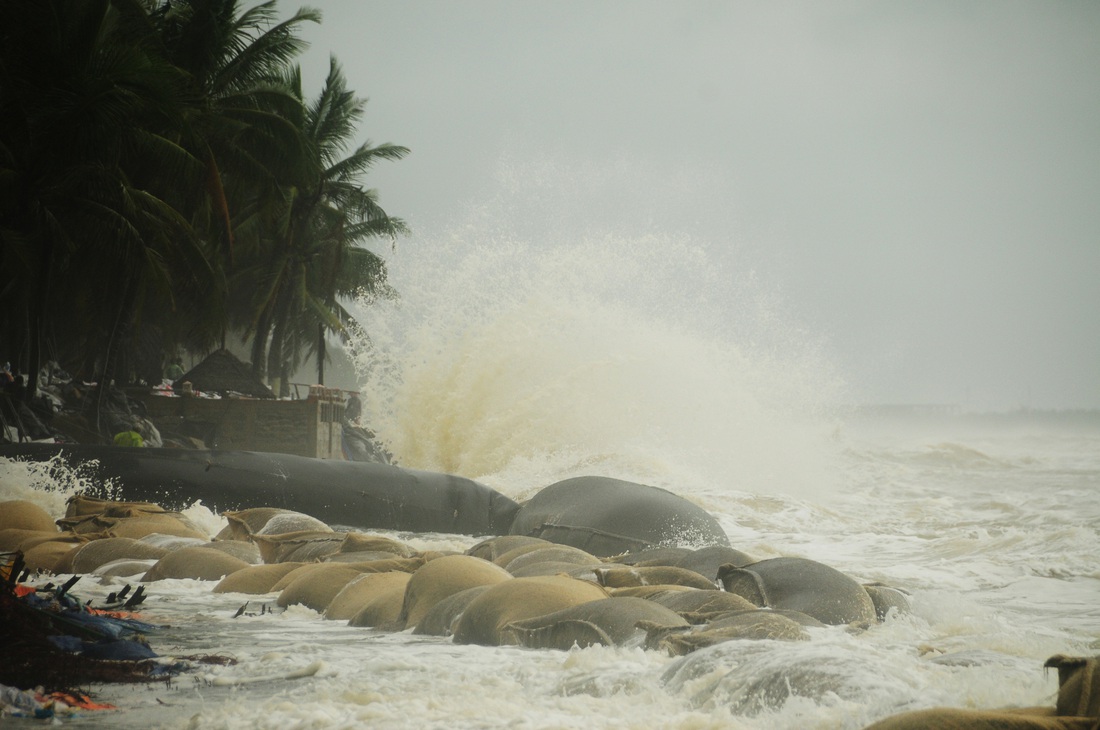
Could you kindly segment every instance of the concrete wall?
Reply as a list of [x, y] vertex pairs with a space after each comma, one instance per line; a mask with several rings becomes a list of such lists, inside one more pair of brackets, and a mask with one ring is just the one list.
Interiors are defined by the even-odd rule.
[[226, 398], [218, 399], [149, 395], [141, 398], [146, 405], [148, 417], [163, 431], [199, 434], [209, 448], [284, 453], [325, 459], [342, 459], [342, 426], [344, 407], [343, 402], [324, 399], [292, 400], [273, 400]]

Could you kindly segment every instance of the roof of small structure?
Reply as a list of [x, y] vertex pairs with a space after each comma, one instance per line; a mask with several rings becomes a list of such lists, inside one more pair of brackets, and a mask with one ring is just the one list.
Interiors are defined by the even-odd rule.
[[173, 390], [179, 393], [183, 382], [190, 382], [194, 390], [207, 392], [218, 393], [224, 396], [231, 392], [249, 397], [262, 398], [276, 398], [271, 389], [252, 373], [250, 366], [240, 360], [225, 348], [212, 353], [197, 365], [173, 381]]

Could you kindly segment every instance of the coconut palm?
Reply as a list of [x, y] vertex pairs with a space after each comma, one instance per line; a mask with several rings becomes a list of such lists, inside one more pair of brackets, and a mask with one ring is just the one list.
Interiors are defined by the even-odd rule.
[[[327, 332], [343, 333], [349, 316], [338, 300], [361, 290], [386, 293], [384, 261], [376, 254], [358, 244], [379, 237], [393, 238], [407, 230], [403, 221], [389, 216], [378, 204], [376, 191], [362, 187], [361, 179], [377, 161], [402, 159], [409, 151], [405, 147], [389, 144], [373, 146], [367, 141], [343, 158], [366, 102], [348, 90], [340, 66], [333, 57], [324, 87], [315, 101], [302, 105], [296, 121], [304, 139], [303, 154], [295, 163], [288, 178], [282, 181], [282, 203], [269, 236], [274, 244], [256, 270], [263, 285], [256, 289], [252, 361], [260, 376], [266, 359], [267, 373], [284, 381], [300, 362], [303, 353], [313, 354], [323, 368], [324, 338]], [[286, 78], [286, 86], [302, 99], [300, 69], [296, 69]]]
[[[385, 270], [380, 258], [356, 245], [366, 238], [400, 233], [404, 225], [378, 208], [376, 196], [357, 181], [376, 159], [399, 159], [405, 148], [364, 145], [347, 159], [338, 159], [361, 114], [363, 104], [347, 91], [335, 63], [323, 95], [312, 105], [304, 105], [299, 73], [286, 71], [288, 61], [304, 47], [295, 32], [304, 23], [320, 20], [317, 11], [305, 10], [278, 24], [273, 1], [242, 11], [234, 0], [0, 0], [0, 341], [23, 353], [22, 370], [37, 372], [44, 343], [72, 354], [67, 369], [102, 374], [126, 371], [124, 350], [132, 363], [138, 333], [157, 333], [153, 341], [205, 350], [230, 326], [259, 334], [259, 368], [269, 359], [278, 371], [323, 345], [303, 332], [339, 332], [347, 318], [338, 301], [358, 287], [383, 287]], [[256, 297], [231, 297], [230, 281]]]
[[54, 0], [30, 4], [8, 0], [0, 4], [0, 197], [0, 234], [3, 238], [4, 335], [21, 330], [27, 371], [37, 373], [45, 340], [70, 340], [96, 355], [101, 367], [111, 368], [122, 324], [138, 314], [135, 302], [142, 291], [169, 290], [173, 262], [200, 272], [205, 266], [184, 219], [161, 195], [163, 177], [142, 179], [134, 174], [140, 160], [158, 160], [162, 170], [189, 164], [188, 155], [164, 135], [178, 120], [187, 99], [180, 71], [142, 46], [122, 41], [116, 31], [118, 14], [106, 0]]
[[[209, 259], [229, 276], [235, 267], [233, 251], [236, 237], [250, 234], [248, 225], [238, 226], [239, 220], [247, 221], [253, 208], [269, 206], [278, 187], [276, 180], [284, 175], [283, 160], [300, 156], [301, 134], [290, 120], [301, 101], [283, 85], [288, 62], [304, 49], [305, 43], [295, 34], [304, 23], [321, 21], [318, 11], [303, 8], [286, 20], [278, 23], [276, 4], [273, 0], [242, 11], [237, 0], [177, 0], [159, 5], [150, 14], [163, 54], [187, 73], [199, 102], [189, 112], [180, 144], [204, 162], [202, 185], [189, 187], [191, 197], [186, 201], [194, 226], [202, 233]], [[171, 338], [199, 351], [210, 349], [215, 332], [224, 348], [226, 326], [247, 327], [250, 315], [233, 311], [233, 299], [228, 300], [220, 318], [204, 318], [185, 332], [175, 332]], [[214, 292], [207, 291], [207, 298], [217, 300], [229, 294], [225, 280]]]

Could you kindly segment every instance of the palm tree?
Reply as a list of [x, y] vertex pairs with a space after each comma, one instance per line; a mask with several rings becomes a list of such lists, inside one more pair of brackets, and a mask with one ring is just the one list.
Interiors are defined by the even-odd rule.
[[[234, 257], [234, 239], [251, 231], [246, 222], [254, 208], [270, 206], [277, 179], [284, 175], [282, 160], [299, 156], [301, 141], [298, 129], [289, 120], [301, 102], [283, 84], [287, 65], [306, 45], [295, 33], [304, 23], [321, 21], [319, 12], [304, 7], [285, 21], [277, 22], [276, 4], [273, 0], [242, 11], [237, 0], [175, 0], [159, 5], [151, 14], [164, 55], [188, 74], [199, 101], [186, 120], [181, 144], [203, 161], [203, 185], [192, 189], [193, 224], [203, 234], [209, 259], [229, 278], [237, 266]], [[224, 279], [211, 299], [226, 304], [219, 316], [201, 318], [186, 331], [173, 334], [193, 350], [209, 350], [217, 337], [224, 348], [226, 326], [248, 327], [249, 314], [233, 311], [234, 300]]]
[[5, 0], [0, 6], [0, 221], [3, 251], [4, 336], [21, 330], [25, 349], [24, 368], [33, 376], [41, 364], [44, 341], [77, 334], [107, 372], [112, 367], [122, 323], [134, 315], [137, 295], [144, 290], [168, 289], [172, 261], [195, 263], [195, 241], [180, 214], [159, 195], [156, 180], [135, 177], [138, 160], [159, 159], [166, 169], [189, 157], [163, 134], [176, 123], [187, 100], [180, 71], [140, 45], [120, 41], [116, 25], [119, 15], [106, 0], [45, 0], [39, 4]]
[[[398, 235], [405, 225], [381, 211], [375, 194], [357, 181], [377, 159], [399, 159], [408, 152], [402, 146], [365, 144], [344, 160], [340, 158], [364, 104], [348, 92], [335, 62], [320, 98], [308, 107], [302, 100], [300, 73], [287, 71], [287, 62], [304, 47], [295, 30], [321, 17], [307, 8], [278, 23], [273, 0], [241, 12], [235, 0], [0, 0], [0, 340], [24, 354], [19, 367], [34, 374], [47, 346], [73, 370], [111, 375], [133, 357], [138, 332], [203, 351], [231, 327], [257, 334], [255, 366], [282, 373], [305, 352], [316, 352], [323, 363], [324, 332], [341, 332], [348, 315], [338, 302], [358, 288], [386, 290], [382, 259], [357, 245], [368, 238]], [[242, 286], [240, 291], [259, 296], [238, 297], [230, 283]]]
[[[303, 136], [303, 153], [281, 185], [282, 203], [271, 237], [275, 244], [262, 266], [261, 283], [254, 301], [253, 367], [261, 376], [266, 353], [267, 372], [285, 383], [289, 373], [299, 364], [302, 351], [310, 351], [318, 358], [319, 378], [323, 378], [324, 338], [328, 332], [344, 333], [349, 316], [338, 300], [361, 290], [386, 293], [384, 261], [376, 254], [357, 244], [378, 237], [394, 238], [407, 230], [403, 221], [389, 216], [378, 204], [376, 191], [362, 187], [360, 179], [377, 161], [402, 159], [409, 149], [396, 145], [363, 143], [351, 155], [342, 158], [367, 103], [348, 90], [340, 66], [333, 57], [325, 84], [316, 101], [302, 105], [295, 121]], [[300, 70], [296, 68], [287, 76], [286, 86], [302, 99]]]

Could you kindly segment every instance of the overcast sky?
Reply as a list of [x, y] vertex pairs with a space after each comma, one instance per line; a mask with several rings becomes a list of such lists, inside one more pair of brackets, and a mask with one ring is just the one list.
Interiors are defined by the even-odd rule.
[[302, 63], [308, 85], [319, 88], [331, 52], [343, 64], [350, 87], [369, 99], [361, 137], [411, 147], [408, 159], [379, 166], [368, 179], [387, 211], [408, 221], [415, 233], [402, 247], [416, 246], [418, 232], [439, 230], [500, 183], [502, 160], [529, 166], [541, 158], [601, 173], [599, 191], [567, 199], [579, 217], [609, 215], [618, 200], [638, 221], [667, 229], [679, 225], [716, 248], [741, 251], [782, 292], [793, 315], [828, 339], [843, 372], [863, 401], [959, 403], [973, 407], [1100, 408], [1100, 2], [992, 2], [728, 1], [314, 0], [325, 21], [305, 34], [312, 46]]

